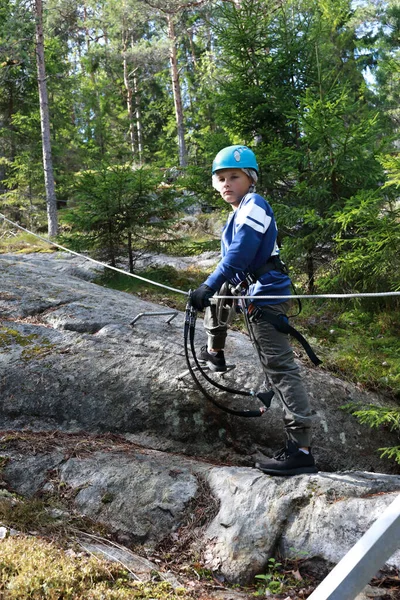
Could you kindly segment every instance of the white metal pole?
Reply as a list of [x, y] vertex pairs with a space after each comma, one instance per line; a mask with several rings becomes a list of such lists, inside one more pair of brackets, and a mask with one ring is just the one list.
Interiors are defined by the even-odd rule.
[[376, 574], [386, 561], [400, 546], [400, 496], [399, 494], [362, 537], [341, 560], [310, 596], [307, 600], [354, 600], [356, 597]]

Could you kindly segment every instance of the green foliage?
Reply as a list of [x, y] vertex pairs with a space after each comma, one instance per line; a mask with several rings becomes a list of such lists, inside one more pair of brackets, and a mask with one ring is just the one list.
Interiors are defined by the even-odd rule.
[[303, 311], [296, 320], [304, 329], [304, 333], [313, 338], [323, 357], [324, 367], [344, 378], [368, 389], [385, 393], [400, 398], [400, 357], [398, 352], [399, 324], [399, 311], [394, 300], [379, 303], [375, 300], [368, 305], [367, 301], [316, 301], [303, 303]]
[[[381, 136], [385, 124], [377, 109], [372, 107], [355, 51], [357, 36], [350, 1], [318, 3], [312, 0], [292, 0], [279, 6], [267, 5], [260, 0], [244, 0], [239, 8], [224, 2], [217, 25], [223, 65], [219, 114], [226, 129], [248, 144], [256, 137], [258, 142], [256, 151], [262, 171], [259, 189], [270, 197], [277, 214], [286, 257], [296, 261], [297, 267], [307, 274], [309, 291], [313, 292], [319, 266], [328, 265], [337, 254], [347, 256], [336, 244], [336, 235], [341, 226], [336, 217], [357, 193], [369, 193], [377, 189], [384, 176], [378, 157], [382, 150], [381, 146], [391, 141]], [[382, 252], [380, 261], [390, 266], [390, 259]]]
[[258, 589], [255, 595], [258, 596], [265, 596], [267, 591], [268, 591], [274, 594], [281, 592], [285, 581], [285, 575], [281, 572], [280, 567], [282, 567], [282, 563], [271, 557], [268, 561], [267, 568], [267, 572], [264, 574], [260, 574], [255, 576], [256, 580], [263, 585], [258, 585]]
[[387, 180], [384, 187], [395, 186], [396, 188], [400, 188], [400, 155], [387, 155], [381, 157], [381, 163], [386, 172], [387, 176]]
[[395, 460], [400, 466], [400, 446], [394, 446], [396, 447], [392, 447], [380, 448], [379, 451], [381, 451], [381, 458], [387, 458], [393, 460], [391, 459]]
[[[354, 403], [350, 403], [342, 407], [342, 408], [357, 418], [360, 423], [368, 426], [373, 429], [384, 428], [400, 433], [400, 408], [394, 407], [390, 408], [371, 404], [363, 406]], [[381, 458], [385, 457], [390, 459], [394, 459], [400, 466], [400, 446], [393, 447], [379, 448], [381, 454]]]
[[340, 288], [371, 292], [400, 291], [400, 258], [398, 250], [400, 243], [400, 207], [396, 201], [384, 196], [378, 191], [361, 191], [349, 199], [341, 211], [335, 214], [334, 219], [340, 228], [335, 237], [338, 247], [338, 256], [334, 265], [338, 267], [338, 279]]
[[[286, 259], [305, 275], [311, 292], [321, 272], [335, 271], [335, 285], [365, 289], [397, 286], [391, 266], [398, 240], [396, 214], [386, 215], [386, 204], [395, 202], [394, 189], [398, 184], [398, 161], [392, 147], [398, 121], [398, 8], [395, 2], [354, 5], [349, 0], [333, 1], [301, 0], [269, 4], [262, 0], [246, 0], [188, 7], [175, 15], [176, 47], [190, 166], [178, 182], [204, 210], [214, 210], [220, 202], [208, 182], [211, 159], [222, 146], [238, 142], [255, 146], [261, 170], [258, 190], [270, 198], [277, 215]], [[102, 170], [104, 165], [137, 164], [143, 159], [154, 168], [173, 168], [177, 163], [176, 125], [168, 53], [169, 42], [164, 14], [135, 0], [90, 4], [81, 15], [78, 5], [50, 0], [45, 20], [46, 60], [57, 197], [74, 208], [74, 174]], [[0, 191], [6, 212], [30, 227], [40, 229], [46, 222], [34, 45], [34, 19], [21, 0], [3, 3], [0, 21], [0, 114], [3, 127], [0, 133]], [[102, 244], [91, 235], [80, 236], [75, 226], [73, 244], [83, 248], [88, 240], [94, 248]], [[371, 208], [369, 220], [353, 210], [359, 202], [364, 208], [368, 201]], [[112, 234], [118, 247], [128, 245], [115, 223]], [[362, 74], [367, 65], [377, 80], [367, 88]], [[132, 114], [127, 115], [128, 88], [132, 94]], [[106, 243], [108, 255], [119, 254]], [[364, 267], [371, 258], [375, 262], [371, 270]], [[143, 148], [138, 156], [139, 133]]]
[[161, 175], [157, 178], [150, 169], [143, 168], [135, 170], [128, 166], [110, 166], [106, 164], [96, 170], [86, 171], [77, 174], [73, 190], [76, 206], [63, 214], [63, 221], [71, 227], [71, 231], [63, 236], [63, 240], [78, 246], [102, 251], [114, 267], [117, 257], [124, 254], [131, 254], [134, 249], [153, 249], [159, 246], [162, 237], [178, 210], [178, 203], [175, 199], [173, 189], [161, 185]]
[[197, 202], [204, 212], [210, 211], [220, 206], [220, 196], [216, 194], [211, 185], [211, 174], [209, 165], [207, 168], [192, 166], [187, 168], [181, 178], [180, 183], [189, 194], [192, 194], [193, 202]]
[[[36, 230], [45, 224], [46, 204], [43, 185], [43, 167], [41, 161], [31, 149], [20, 154], [9, 166], [7, 176], [2, 180], [6, 190], [1, 196], [2, 204], [2, 210], [7, 217], [23, 226], [32, 230]], [[15, 122], [21, 123], [23, 120], [16, 117]]]
[[357, 417], [360, 423], [369, 425], [372, 428], [378, 428], [382, 426], [387, 426], [392, 431], [400, 430], [400, 409], [390, 409], [386, 407], [378, 406], [370, 404], [361, 408], [353, 404], [347, 404], [344, 408], [349, 410], [353, 415]]

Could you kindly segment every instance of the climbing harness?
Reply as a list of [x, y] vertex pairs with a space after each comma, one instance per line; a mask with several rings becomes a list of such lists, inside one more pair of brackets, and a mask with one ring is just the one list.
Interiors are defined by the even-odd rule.
[[317, 366], [323, 362], [318, 358], [308, 342], [300, 332], [289, 324], [288, 317], [284, 314], [277, 315], [268, 311], [269, 310], [256, 306], [251, 302], [247, 308], [247, 316], [250, 323], [254, 322], [255, 323], [262, 318], [264, 320], [271, 324], [279, 331], [290, 335], [299, 341], [305, 350], [308, 356], [315, 366]]
[[[105, 268], [177, 293], [189, 296], [186, 311], [184, 331], [184, 342], [186, 360], [189, 371], [194, 381], [205, 397], [222, 410], [234, 415], [248, 417], [257, 417], [262, 416], [270, 406], [274, 391], [270, 390], [264, 393], [260, 392], [236, 390], [219, 384], [207, 376], [201, 367], [197, 358], [194, 346], [194, 336], [197, 311], [192, 307], [190, 298], [191, 293], [162, 284], [112, 266], [67, 248], [47, 238], [37, 234], [8, 219], [4, 214], [0, 213], [0, 220], [34, 236], [39, 239], [59, 249]], [[248, 273], [246, 280], [234, 288], [227, 296], [220, 293], [213, 298], [219, 301], [227, 300], [232, 302], [232, 294], [240, 297], [239, 302], [241, 306], [250, 338], [260, 357], [260, 350], [251, 328], [251, 323], [262, 317], [273, 325], [278, 330], [291, 335], [300, 341], [315, 366], [321, 363], [303, 336], [288, 323], [288, 317], [284, 315], [275, 315], [267, 310], [256, 306], [252, 303], [248, 304], [248, 300], [284, 300], [297, 299], [301, 311], [300, 299], [307, 298], [322, 299], [330, 299], [387, 297], [400, 296], [400, 291], [368, 293], [315, 294], [273, 295], [243, 295], [247, 290], [250, 284], [254, 283], [263, 274], [273, 270], [282, 270], [287, 268], [278, 256], [273, 256], [264, 265], [253, 273]], [[199, 381], [190, 362], [187, 344], [189, 336], [191, 350], [196, 367], [207, 381], [222, 391], [247, 396], [255, 396], [265, 404], [257, 410], [249, 410], [239, 411], [228, 408], [222, 405], [209, 394]], [[131, 326], [141, 317], [149, 313], [141, 313], [132, 321]], [[168, 314], [159, 312], [151, 314]]]
[[[279, 270], [287, 274], [287, 267], [281, 260], [279, 256], [274, 256], [269, 259], [266, 264], [254, 272], [247, 272], [245, 279], [235, 286], [231, 286], [227, 281], [219, 292], [227, 301], [223, 307], [224, 302], [218, 299], [216, 312], [219, 323], [224, 326], [228, 325], [236, 302], [244, 316], [246, 327], [251, 341], [262, 364], [262, 356], [261, 349], [253, 331], [252, 324], [262, 319], [272, 325], [280, 332], [292, 335], [301, 343], [310, 359], [317, 366], [322, 362], [316, 355], [307, 341], [301, 333], [289, 324], [288, 317], [284, 314], [275, 315], [266, 308], [257, 306], [253, 303], [247, 303], [243, 296], [247, 291], [250, 285], [255, 283], [260, 276], [273, 270]], [[256, 395], [252, 392], [242, 391], [223, 386], [206, 375], [197, 358], [194, 345], [195, 327], [197, 316], [197, 312], [191, 304], [191, 292], [189, 292], [189, 298], [186, 308], [185, 325], [184, 330], [185, 356], [189, 372], [197, 386], [206, 398], [219, 408], [227, 412], [238, 416], [255, 417], [261, 416], [269, 407], [274, 393], [273, 389], [263, 393], [255, 394], [267, 405], [256, 411], [237, 411], [221, 405], [203, 386], [198, 379], [190, 362], [188, 350], [188, 336], [190, 340], [190, 348], [197, 369], [204, 379], [219, 389], [230, 393], [244, 395]], [[224, 309], [230, 309], [225, 320], [221, 319]], [[299, 313], [302, 305], [299, 301]]]
[[[197, 310], [191, 305], [191, 293], [189, 290], [189, 299], [186, 306], [184, 330], [184, 340], [185, 356], [189, 372], [193, 380], [198, 388], [207, 399], [220, 409], [232, 415], [244, 417], [261, 417], [267, 410], [270, 406], [274, 391], [260, 392], [256, 393], [252, 390], [238, 390], [221, 384], [208, 377], [201, 365], [197, 357], [194, 343], [195, 335], [195, 329], [197, 317]], [[223, 405], [219, 402], [207, 391], [198, 378], [192, 365], [189, 356], [188, 341], [189, 339], [191, 352], [196, 368], [204, 378], [208, 382], [220, 390], [233, 394], [245, 396], [255, 396], [264, 403], [258, 410], [238, 410], [232, 409]]]
[[[244, 298], [241, 302], [241, 307], [244, 314], [248, 333], [260, 356], [259, 350], [251, 328], [251, 323], [255, 323], [262, 319], [272, 325], [279, 331], [283, 333], [288, 334], [298, 340], [305, 350], [308, 356], [316, 367], [323, 362], [318, 358], [308, 342], [299, 331], [289, 324], [289, 317], [283, 313], [278, 315], [269, 311], [267, 307], [261, 307], [257, 306], [252, 302], [246, 304]], [[263, 266], [252, 272], [247, 272], [244, 280], [232, 290], [232, 294], [247, 293], [249, 286], [254, 283], [263, 275], [274, 269], [288, 275], [288, 270], [284, 262], [277, 256], [271, 256]], [[297, 315], [301, 313], [301, 302], [296, 296], [296, 291], [292, 281], [291, 283], [294, 293], [298, 303], [299, 308]]]

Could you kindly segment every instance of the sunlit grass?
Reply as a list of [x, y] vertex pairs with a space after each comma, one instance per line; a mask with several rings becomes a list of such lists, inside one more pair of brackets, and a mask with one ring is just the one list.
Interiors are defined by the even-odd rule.
[[129, 572], [114, 563], [103, 561], [96, 557], [90, 556], [78, 549], [65, 551], [53, 542], [29, 536], [18, 536], [2, 540], [0, 544], [0, 595], [9, 600], [57, 600], [61, 598], [68, 600], [122, 600], [126, 599], [149, 600], [184, 600], [190, 597], [183, 589], [175, 590], [167, 582], [139, 582], [130, 577]]
[[298, 319], [305, 331], [311, 335], [322, 349], [324, 356], [324, 367], [348, 380], [362, 385], [367, 389], [387, 392], [400, 399], [400, 351], [398, 342], [400, 331], [400, 310], [395, 301], [387, 301], [385, 305], [365, 308], [362, 300], [328, 301], [313, 300], [304, 305], [304, 310]]
[[[179, 310], [184, 310], [187, 302], [187, 295], [182, 293], [167, 290], [132, 277], [111, 271], [107, 271], [103, 276], [95, 281], [101, 285], [114, 289], [137, 295], [144, 299], [164, 305]], [[186, 292], [199, 286], [209, 274], [206, 271], [200, 270], [195, 267], [191, 267], [183, 271], [179, 271], [169, 266], [149, 268], [138, 273], [140, 276], [155, 282]]]
[[13, 253], [32, 253], [39, 252], [44, 253], [53, 252], [57, 249], [53, 245], [46, 243], [35, 236], [24, 232], [20, 232], [16, 234], [9, 232], [5, 232], [0, 238], [0, 254]]

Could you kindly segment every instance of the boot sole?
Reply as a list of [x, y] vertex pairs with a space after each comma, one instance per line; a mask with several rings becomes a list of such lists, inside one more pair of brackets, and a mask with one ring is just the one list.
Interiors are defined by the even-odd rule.
[[228, 370], [227, 367], [219, 367], [208, 361], [204, 361], [203, 359], [198, 359], [200, 364], [205, 365], [207, 365], [210, 370], [214, 372], [225, 372]]
[[277, 476], [289, 476], [303, 474], [311, 474], [318, 473], [318, 470], [316, 466], [302, 467], [295, 469], [290, 469], [284, 470], [263, 468], [258, 464], [256, 463], [255, 467], [261, 471], [266, 474]]
[[209, 362], [206, 363], [210, 370], [214, 372], [226, 372], [227, 370], [227, 368], [225, 367], [218, 367]]

